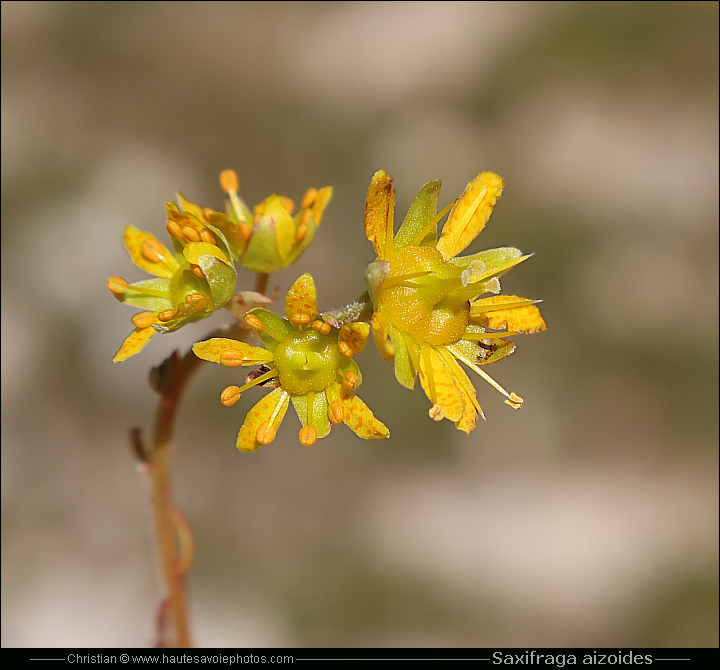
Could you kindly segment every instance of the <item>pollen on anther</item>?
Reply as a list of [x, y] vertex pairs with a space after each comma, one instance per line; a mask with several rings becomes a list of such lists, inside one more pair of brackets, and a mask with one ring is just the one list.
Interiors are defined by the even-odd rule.
[[187, 303], [191, 303], [201, 301], [206, 299], [206, 298], [203, 294], [199, 293], [191, 293], [185, 297], [185, 302]]
[[193, 274], [198, 277], [204, 279], [206, 278], [206, 276], [202, 269], [199, 265], [191, 264], [190, 268]]
[[204, 242], [212, 244], [216, 244], [217, 242], [216, 238], [212, 231], [206, 228], [203, 228], [200, 233], [200, 240]]
[[343, 356], [350, 359], [353, 355], [353, 349], [347, 342], [341, 341], [337, 345], [338, 349]]
[[220, 185], [223, 191], [227, 192], [239, 190], [239, 181], [236, 172], [231, 169], [226, 169], [221, 172], [219, 177]]
[[336, 400], [329, 404], [328, 411], [328, 416], [330, 421], [334, 424], [339, 424], [343, 421], [344, 417], [344, 409], [339, 401]]
[[182, 229], [183, 237], [189, 242], [200, 242], [200, 234], [193, 228], [189, 226], [184, 226]]
[[173, 237], [181, 241], [184, 241], [182, 230], [182, 226], [175, 221], [170, 218], [166, 223], [166, 228], [169, 234]]
[[318, 192], [316, 188], [310, 187], [305, 193], [302, 199], [301, 204], [301, 209], [307, 209], [311, 207], [314, 203], [317, 197]]
[[151, 312], [141, 312], [133, 316], [131, 320], [133, 324], [138, 328], [146, 328], [150, 326], [155, 322], [155, 313]]
[[276, 434], [276, 428], [270, 424], [266, 421], [261, 424], [256, 433], [256, 440], [259, 444], [264, 445], [270, 444], [275, 438]]
[[437, 404], [435, 404], [428, 410], [428, 414], [431, 419], [438, 422], [445, 418], [446, 414], [444, 408]]
[[353, 390], [356, 388], [357, 374], [351, 371], [345, 371], [343, 379], [341, 383], [343, 387], [349, 390]]
[[159, 242], [152, 238], [148, 238], [142, 243], [141, 250], [142, 255], [150, 262], [159, 262], [164, 255], [163, 249]]
[[302, 445], [307, 447], [313, 445], [317, 440], [317, 429], [313, 426], [304, 426], [299, 432], [299, 440]]
[[315, 331], [325, 335], [329, 334], [332, 330], [332, 326], [328, 323], [319, 319], [317, 319], [312, 322], [312, 327]]
[[113, 276], [108, 278], [107, 283], [107, 287], [112, 293], [117, 294], [124, 294], [128, 287], [128, 283], [123, 279], [117, 276]]
[[294, 209], [294, 202], [291, 198], [284, 196], [279, 196], [280, 199], [283, 205], [290, 215]]
[[253, 314], [246, 314], [244, 318], [247, 325], [253, 329], [257, 331], [263, 331], [265, 328], [265, 326], [261, 319]]
[[162, 311], [158, 313], [157, 317], [159, 321], [163, 322], [167, 322], [172, 320], [174, 313], [174, 309], [168, 309]]
[[307, 224], [302, 222], [296, 231], [295, 238], [296, 242], [301, 242], [304, 238], [307, 232]]
[[524, 402], [522, 398], [513, 392], [511, 392], [508, 397], [504, 402], [509, 405], [514, 409], [520, 409]]
[[220, 360], [220, 364], [230, 367], [235, 367], [247, 364], [247, 361], [241, 352], [231, 349], [227, 349], [221, 353]]
[[240, 390], [238, 386], [229, 386], [222, 391], [220, 399], [222, 404], [226, 406], [230, 406], [234, 404], [239, 399], [241, 395]]

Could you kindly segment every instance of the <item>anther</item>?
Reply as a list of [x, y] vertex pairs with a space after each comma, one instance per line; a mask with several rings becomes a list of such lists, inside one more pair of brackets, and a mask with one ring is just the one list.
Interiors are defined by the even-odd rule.
[[313, 445], [317, 440], [317, 429], [313, 426], [309, 425], [303, 427], [299, 432], [299, 440], [302, 445], [307, 447]]
[[312, 322], [312, 327], [315, 331], [325, 335], [329, 334], [332, 330], [332, 326], [328, 323], [319, 319], [317, 319]]
[[330, 421], [334, 424], [339, 424], [343, 421], [344, 417], [344, 409], [339, 401], [336, 400], [329, 404], [328, 411], [328, 416]]
[[200, 242], [200, 236], [198, 232], [193, 228], [189, 226], [184, 226], [182, 229], [183, 237], [189, 242]]
[[133, 324], [138, 328], [146, 328], [150, 326], [155, 322], [155, 313], [151, 312], [142, 312], [134, 315], [131, 320]]
[[249, 239], [251, 235], [250, 231], [250, 227], [246, 221], [240, 221], [238, 224], [243, 241], [246, 243]]
[[347, 342], [343, 341], [338, 341], [337, 347], [340, 352], [344, 357], [349, 358], [353, 357], [353, 351], [351, 346]]
[[232, 191], [239, 191], [239, 181], [237, 175], [233, 169], [225, 169], [220, 174], [219, 179], [222, 190], [228, 193]]
[[216, 238], [212, 231], [204, 227], [201, 231], [199, 236], [201, 241], [212, 244], [216, 244], [217, 242]]
[[353, 390], [356, 388], [357, 374], [351, 371], [345, 371], [343, 379], [341, 383], [343, 387], [349, 390]]
[[174, 309], [169, 309], [159, 312], [157, 315], [158, 320], [162, 322], [167, 322], [172, 320], [174, 313]]
[[256, 433], [256, 441], [262, 445], [266, 445], [271, 443], [274, 439], [276, 435], [276, 428], [268, 423], [270, 422], [265, 422], [261, 424]]
[[523, 399], [517, 395], [513, 392], [511, 392], [505, 402], [505, 403], [510, 405], [514, 409], [520, 409], [523, 404]]
[[244, 318], [247, 325], [251, 328], [257, 331], [262, 331], [266, 328], [264, 324], [260, 318], [253, 314], [246, 314]]
[[229, 349], [223, 351], [220, 357], [220, 364], [230, 367], [235, 367], [247, 364], [247, 360], [240, 351]]
[[166, 228], [169, 234], [176, 239], [184, 241], [182, 233], [182, 227], [175, 221], [169, 218], [166, 223]]
[[284, 196], [279, 196], [280, 199], [283, 205], [290, 214], [291, 214], [294, 209], [294, 202], [291, 198]]
[[311, 323], [311, 315], [304, 313], [295, 313], [290, 319], [291, 324], [295, 326], [308, 325]]
[[304, 238], [307, 232], [307, 224], [302, 222], [296, 231], [295, 238], [296, 242], [301, 242]]
[[200, 278], [205, 279], [206, 277], [202, 269], [199, 265], [191, 264], [190, 266], [192, 273], [196, 276]]
[[194, 293], [187, 295], [184, 300], [187, 304], [188, 303], [198, 302], [206, 299], [206, 298], [203, 294], [199, 293]]
[[435, 404], [429, 409], [428, 414], [431, 419], [435, 421], [440, 421], [445, 418], [446, 414], [444, 408], [437, 404]]
[[156, 240], [152, 238], [148, 238], [142, 243], [141, 250], [142, 255], [150, 262], [159, 262], [164, 256], [164, 251], [162, 245]]
[[305, 193], [302, 199], [301, 204], [301, 209], [307, 209], [311, 207], [314, 203], [317, 197], [318, 192], [316, 188], [310, 187]]
[[117, 294], [124, 294], [128, 287], [128, 283], [123, 279], [116, 276], [107, 278], [107, 287], [112, 293]]
[[234, 404], [239, 399], [241, 395], [240, 390], [238, 386], [229, 386], [223, 390], [220, 397], [221, 403], [226, 406], [230, 406]]

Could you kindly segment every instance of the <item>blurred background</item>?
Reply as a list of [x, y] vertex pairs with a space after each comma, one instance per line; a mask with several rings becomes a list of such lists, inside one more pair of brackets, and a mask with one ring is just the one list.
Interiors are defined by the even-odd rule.
[[[518, 339], [518, 352], [489, 370], [501, 384], [525, 398], [524, 410], [514, 413], [491, 387], [474, 377], [487, 418], [470, 436], [428, 419], [425, 394], [403, 390], [372, 345], [357, 358], [366, 379], [360, 394], [394, 433], [388, 441], [362, 441], [343, 426], [309, 449], [297, 443], [298, 420], [290, 411], [274, 444], [244, 455], [233, 446], [245, 412], [260, 396], [255, 390], [231, 409], [219, 404], [219, 392], [239, 375], [220, 366], [203, 366], [183, 399], [175, 448], [175, 492], [196, 533], [197, 555], [188, 583], [197, 646], [718, 646], [718, 215], [718, 4], [714, 2], [292, 2], [2, 2], [2, 646], [140, 646], [152, 644], [155, 609], [160, 596], [145, 483], [136, 470], [126, 436], [131, 425], [151, 429], [157, 397], [147, 384], [147, 372], [175, 348], [184, 349], [226, 320], [224, 313], [152, 341], [140, 355], [115, 366], [109, 360], [131, 328], [132, 310], [115, 301], [104, 286], [108, 275], [142, 279], [121, 246], [122, 226], [131, 224], [165, 237], [164, 203], [178, 191], [202, 205], [221, 208], [220, 169], [237, 169], [246, 201], [256, 203], [275, 191], [298, 200], [308, 186], [336, 188], [315, 242], [295, 265], [269, 278], [282, 295], [298, 275], [309, 270], [316, 277], [321, 311], [347, 303], [364, 291], [363, 271], [374, 255], [362, 231], [363, 204], [371, 175], [382, 167], [395, 177], [398, 219], [425, 181], [443, 179], [442, 207], [482, 169], [500, 173], [507, 187], [486, 229], [468, 251], [508, 245], [536, 255], [505, 278], [504, 291], [540, 299], [549, 331]], [[241, 275], [238, 290], [252, 288], [253, 276]]]

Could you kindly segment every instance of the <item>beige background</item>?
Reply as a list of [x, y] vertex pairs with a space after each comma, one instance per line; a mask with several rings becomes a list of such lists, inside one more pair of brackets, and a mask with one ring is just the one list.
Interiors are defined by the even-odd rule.
[[373, 346], [357, 358], [367, 379], [360, 393], [394, 432], [390, 441], [364, 443], [343, 427], [307, 450], [296, 442], [298, 422], [290, 412], [276, 442], [254, 454], [238, 454], [233, 444], [244, 413], [261, 391], [228, 410], [217, 401], [220, 389], [239, 380], [234, 371], [207, 365], [196, 377], [182, 407], [175, 457], [177, 498], [193, 524], [199, 549], [190, 580], [194, 632], [198, 646], [486, 646], [509, 645], [664, 646], [718, 645], [717, 594], [717, 204], [717, 3], [413, 3], [143, 3], [2, 2], [2, 646], [138, 646], [152, 643], [154, 611], [159, 596], [144, 482], [135, 470], [125, 436], [132, 425], [150, 428], [156, 397], [146, 383], [147, 371], [176, 347], [186, 347], [224, 319], [222, 315], [155, 340], [131, 361], [113, 366], [109, 360], [130, 328], [131, 310], [114, 301], [104, 286], [107, 275], [141, 279], [120, 245], [125, 223], [164, 235], [164, 203], [178, 190], [207, 206], [222, 206], [216, 174], [228, 166], [239, 171], [243, 196], [253, 204], [275, 191], [298, 199], [308, 186], [334, 185], [335, 193], [316, 241], [296, 265], [270, 278], [282, 292], [305, 270], [316, 277], [321, 310], [344, 304], [363, 291], [363, 268], [374, 256], [361, 228], [364, 197], [372, 172], [383, 167], [395, 177], [400, 216], [424, 181], [443, 179], [442, 205], [481, 170], [497, 171], [507, 186], [488, 227], [470, 251], [511, 244], [536, 255], [506, 277], [505, 291], [542, 299], [548, 332], [519, 339], [518, 353], [490, 370], [498, 381], [527, 400], [516, 413], [481, 379], [475, 383], [488, 419], [469, 437], [426, 418], [427, 400], [398, 386]]

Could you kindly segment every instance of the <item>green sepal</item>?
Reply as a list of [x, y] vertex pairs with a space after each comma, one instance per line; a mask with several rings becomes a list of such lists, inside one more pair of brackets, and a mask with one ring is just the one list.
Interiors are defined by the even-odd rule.
[[[499, 361], [510, 355], [515, 351], [516, 347], [515, 343], [508, 339], [500, 338], [490, 338], [481, 341], [478, 340], [462, 339], [453, 345], [461, 354], [477, 365], [488, 365]], [[490, 332], [482, 326], [470, 324], [465, 332], [481, 334]]]
[[295, 330], [287, 320], [264, 308], [253, 308], [247, 312], [258, 317], [265, 326], [265, 329], [257, 332], [266, 347], [269, 351], [274, 352], [279, 342], [285, 339], [289, 334]]
[[207, 254], [198, 257], [198, 264], [206, 276], [210, 289], [215, 308], [220, 308], [232, 297], [236, 286], [237, 276], [235, 269], [218, 258], [212, 255]]
[[529, 256], [523, 257], [522, 253], [519, 249], [511, 247], [503, 247], [482, 251], [473, 255], [455, 257], [447, 261], [458, 267], [466, 268], [474, 261], [479, 260], [485, 265], [485, 269], [482, 277], [486, 280], [492, 277], [499, 277], [510, 269]]
[[[412, 243], [415, 239], [431, 221], [435, 218], [437, 209], [437, 201], [441, 185], [441, 181], [431, 181], [424, 185], [417, 194], [410, 206], [404, 220], [395, 237], [394, 244], [395, 251]], [[420, 246], [434, 245], [437, 241], [437, 234], [436, 227], [433, 227], [425, 236], [421, 242]]]
[[389, 330], [389, 335], [395, 349], [394, 364], [395, 375], [398, 382], [403, 386], [411, 390], [414, 388], [415, 381], [417, 373], [414, 368], [408, 351], [408, 347], [404, 337], [394, 326], [390, 325]]
[[200, 293], [210, 299], [212, 299], [207, 281], [193, 274], [188, 263], [185, 263], [183, 268], [175, 272], [171, 281], [171, 287], [170, 287], [173, 304], [178, 305], [184, 302], [186, 296], [195, 293]]
[[237, 261], [238, 257], [230, 245], [224, 233], [219, 228], [214, 225], [206, 224], [206, 227], [214, 233], [218, 241], [218, 247], [222, 250], [226, 257], [226, 259], [233, 259]]
[[286, 266], [294, 263], [310, 244], [314, 239], [318, 226], [313, 215], [312, 214], [308, 216], [306, 224], [307, 227], [305, 235], [301, 241], [293, 246], [285, 262]]
[[[239, 226], [238, 222], [231, 218], [220, 212], [214, 212], [209, 215], [207, 227], [227, 243], [226, 244], [231, 257], [235, 260], [239, 260], [245, 248], [246, 243]], [[252, 218], [247, 223], [251, 226]]]
[[[160, 311], [174, 307], [170, 295], [170, 286], [171, 280], [166, 278], [153, 278], [139, 281], [128, 285], [124, 294], [114, 294], [119, 301], [131, 306], [138, 307], [154, 312]], [[166, 295], [148, 295], [146, 291], [151, 291], [154, 293], [163, 293]]]
[[176, 313], [180, 312], [181, 316], [170, 321], [162, 323], [153, 323], [152, 326], [156, 331], [162, 334], [166, 334], [177, 331], [180, 328], [189, 323], [195, 322], [203, 319], [210, 315], [213, 310], [211, 305], [204, 310], [193, 312], [189, 315], [183, 315], [184, 309], [183, 310], [184, 304], [177, 308]]
[[298, 416], [303, 426], [312, 425], [316, 428], [317, 434], [317, 438], [322, 438], [329, 434], [331, 427], [328, 414], [328, 403], [325, 392], [323, 391], [314, 393], [314, 399], [312, 407], [312, 422], [308, 424], [308, 395], [292, 395], [291, 399]]
[[356, 390], [362, 383], [362, 374], [359, 367], [353, 358], [344, 358], [344, 356], [339, 365], [339, 369], [343, 376], [345, 372], [350, 371], [354, 373], [357, 377], [355, 386]]
[[241, 264], [246, 268], [255, 272], [270, 273], [285, 266], [278, 252], [274, 219], [269, 216], [261, 216], [255, 223], [251, 235], [241, 259]]

